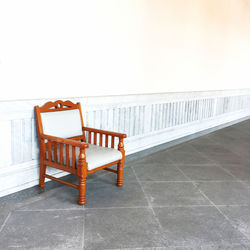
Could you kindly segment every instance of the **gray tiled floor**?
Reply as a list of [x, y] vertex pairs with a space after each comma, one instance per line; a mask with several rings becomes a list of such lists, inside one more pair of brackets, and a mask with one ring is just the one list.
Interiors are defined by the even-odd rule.
[[[47, 183], [44, 193], [36, 187], [0, 198], [0, 250], [11, 249], [119, 249], [214, 250], [235, 250], [250, 249], [250, 120], [243, 122], [147, 156], [127, 164], [124, 173], [124, 186], [120, 188], [115, 186], [116, 178], [114, 174], [104, 171], [91, 175], [87, 182], [87, 204], [83, 207], [77, 205], [77, 191], [68, 187], [58, 184]], [[68, 176], [69, 181], [76, 182], [76, 177]]]

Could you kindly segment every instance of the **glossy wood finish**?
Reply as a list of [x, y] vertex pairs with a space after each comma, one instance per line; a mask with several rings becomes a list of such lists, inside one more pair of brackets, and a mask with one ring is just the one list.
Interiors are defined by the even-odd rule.
[[[57, 100], [59, 101], [45, 103], [42, 107], [36, 106], [35, 111], [36, 122], [40, 153], [40, 171], [39, 186], [44, 189], [45, 178], [51, 179], [78, 189], [79, 193], [78, 202], [80, 205], [84, 205], [86, 201], [86, 179], [88, 175], [99, 170], [103, 169], [117, 174], [117, 186], [123, 186], [123, 167], [125, 160], [125, 153], [123, 139], [126, 138], [126, 134], [119, 133], [87, 127], [84, 126], [80, 102], [75, 104], [70, 101], [65, 101]], [[78, 109], [81, 117], [81, 123], [83, 134], [72, 138], [62, 138], [44, 134], [43, 131], [41, 116], [40, 114], [44, 112], [58, 112], [73, 109]], [[98, 145], [98, 139], [99, 141], [99, 146], [103, 146], [108, 147], [115, 148], [115, 138], [119, 139], [118, 149], [122, 154], [122, 159], [118, 161], [112, 162], [94, 169], [88, 171], [88, 165], [85, 150], [89, 146], [89, 142]], [[49, 166], [78, 176], [78, 185], [70, 183], [46, 174], [46, 167]], [[117, 170], [107, 168], [115, 164], [117, 164]], [[78, 162], [77, 160], [76, 148], [79, 148]], [[88, 136], [86, 137], [86, 132]]]

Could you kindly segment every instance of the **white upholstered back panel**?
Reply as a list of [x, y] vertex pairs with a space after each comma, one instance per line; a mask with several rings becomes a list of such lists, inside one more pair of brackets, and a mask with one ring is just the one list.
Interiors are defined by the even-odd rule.
[[75, 110], [70, 110], [53, 112], [49, 112], [41, 113], [41, 117], [43, 128], [43, 133], [48, 135], [65, 138], [82, 135], [82, 131], [80, 114], [78, 109], [73, 109]]

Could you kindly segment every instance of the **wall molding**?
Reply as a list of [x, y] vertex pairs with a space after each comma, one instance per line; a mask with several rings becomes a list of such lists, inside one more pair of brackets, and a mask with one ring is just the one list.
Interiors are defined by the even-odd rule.
[[[250, 116], [250, 90], [220, 91], [195, 92], [134, 95], [95, 97], [69, 98], [74, 102], [81, 102], [86, 126], [94, 127], [102, 129], [112, 130], [127, 133], [128, 137], [126, 141], [126, 151], [128, 155], [168, 142], [205, 130]], [[0, 155], [1, 159], [0, 166], [0, 197], [15, 192], [38, 184], [38, 147], [36, 137], [34, 114], [33, 109], [35, 105], [41, 105], [48, 101], [46, 98], [41, 100], [15, 101], [5, 101], [0, 103], [1, 148]], [[52, 174], [59, 176], [65, 175], [61, 171], [53, 170]]]

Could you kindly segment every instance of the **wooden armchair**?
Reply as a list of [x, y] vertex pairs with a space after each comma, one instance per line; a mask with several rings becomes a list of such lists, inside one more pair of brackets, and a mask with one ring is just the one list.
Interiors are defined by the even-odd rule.
[[[121, 187], [123, 184], [123, 167], [125, 159], [125, 154], [123, 140], [127, 135], [119, 133], [85, 127], [83, 121], [80, 102], [75, 104], [70, 101], [63, 101], [59, 100], [54, 102], [46, 102], [42, 107], [36, 106], [35, 110], [36, 121], [40, 152], [40, 173], [39, 186], [44, 189], [45, 177], [73, 187], [79, 190], [79, 196], [78, 203], [83, 206], [86, 200], [85, 191], [86, 179], [89, 174], [102, 169], [113, 172], [117, 174], [117, 186]], [[62, 170], [78, 176], [78, 185], [56, 178], [50, 175], [46, 174], [46, 168], [47, 166]], [[115, 138], [119, 137], [118, 149], [115, 149]], [[109, 166], [117, 164], [117, 170], [109, 168]]]

